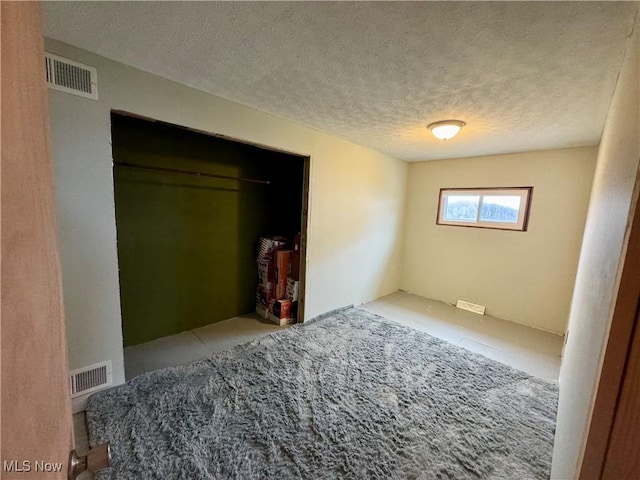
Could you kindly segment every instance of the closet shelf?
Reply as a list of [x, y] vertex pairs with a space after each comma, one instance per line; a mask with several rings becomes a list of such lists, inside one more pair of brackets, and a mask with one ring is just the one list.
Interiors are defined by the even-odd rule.
[[190, 175], [202, 177], [206, 177], [226, 179], [261, 184], [270, 184], [270, 181], [266, 180], [255, 179], [238, 177], [202, 172], [161, 167], [156, 167], [144, 165], [122, 162], [114, 162], [114, 166], [135, 169], [147, 170], [163, 172], [177, 174]]

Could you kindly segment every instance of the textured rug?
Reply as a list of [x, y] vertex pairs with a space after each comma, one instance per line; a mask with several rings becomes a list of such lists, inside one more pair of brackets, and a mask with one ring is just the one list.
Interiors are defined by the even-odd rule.
[[162, 480], [233, 479], [460, 479], [469, 478], [540, 479], [549, 477], [557, 402], [557, 386], [412, 329], [404, 327], [362, 310], [347, 309], [327, 317], [296, 326], [187, 365], [150, 372], [90, 398], [87, 413], [90, 445], [111, 442], [113, 465], [98, 476], [99, 480], [156, 479]]

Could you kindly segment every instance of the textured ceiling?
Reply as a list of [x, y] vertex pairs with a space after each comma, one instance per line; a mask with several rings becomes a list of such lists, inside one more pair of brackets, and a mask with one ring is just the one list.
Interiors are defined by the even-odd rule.
[[[427, 160], [598, 144], [637, 7], [637, 2], [134, 2], [45, 2], [45, 35], [193, 87], [328, 132], [406, 160]], [[450, 117], [468, 123], [457, 137], [446, 142], [434, 139], [425, 125]]]

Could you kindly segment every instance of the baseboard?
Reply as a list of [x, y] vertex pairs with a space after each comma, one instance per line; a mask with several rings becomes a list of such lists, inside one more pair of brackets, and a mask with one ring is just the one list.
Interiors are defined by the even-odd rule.
[[72, 415], [86, 410], [88, 400], [93, 394], [98, 393], [102, 391], [108, 390], [114, 387], [112, 384], [106, 387], [99, 390], [88, 393], [86, 395], [82, 395], [71, 399]]
[[87, 403], [88, 399], [91, 394], [86, 394], [88, 395], [83, 395], [72, 399], [72, 414], [75, 414], [83, 411], [86, 410]]

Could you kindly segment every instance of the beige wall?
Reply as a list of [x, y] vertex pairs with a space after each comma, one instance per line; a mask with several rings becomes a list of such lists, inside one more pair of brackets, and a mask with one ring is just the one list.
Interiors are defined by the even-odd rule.
[[[415, 163], [410, 164], [409, 172], [402, 281], [402, 288], [408, 292], [450, 303], [462, 299], [487, 306], [486, 314], [560, 334], [565, 332], [595, 164], [596, 147], [589, 147]], [[513, 186], [534, 186], [528, 232], [520, 232], [436, 225], [439, 189], [449, 187], [508, 187]]]
[[637, 188], [634, 196], [640, 153], [639, 77], [640, 40], [636, 21], [636, 31], [631, 39], [608, 115], [600, 146], [593, 188], [569, 321], [569, 333], [560, 374], [560, 393], [552, 475], [555, 480], [575, 478], [584, 447], [599, 374], [610, 325], [612, 311], [618, 288], [622, 264], [621, 257], [626, 250], [629, 217], [637, 200]]
[[115, 384], [124, 380], [110, 136], [110, 109], [121, 110], [176, 124], [311, 156], [311, 178], [308, 234], [306, 319], [345, 305], [366, 302], [399, 289], [403, 215], [407, 168], [406, 163], [341, 139], [172, 82], [48, 39], [46, 51], [98, 68], [100, 101], [94, 101], [55, 91], [49, 90], [53, 154], [57, 192], [70, 366], [74, 369], [108, 359], [113, 359]]

